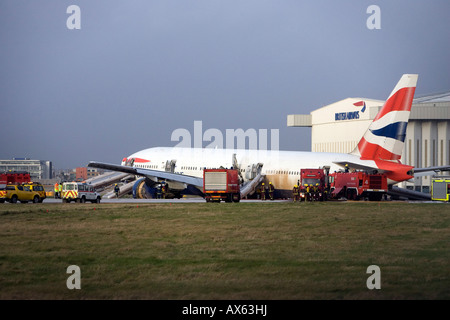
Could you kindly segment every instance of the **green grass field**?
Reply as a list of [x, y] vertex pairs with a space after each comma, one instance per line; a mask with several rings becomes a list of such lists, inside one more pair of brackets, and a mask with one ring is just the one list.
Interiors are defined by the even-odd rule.
[[[389, 202], [329, 202], [325, 203], [251, 203], [211, 204], [203, 203], [169, 204], [6, 204], [0, 205], [0, 299], [266, 299], [287, 300], [310, 299], [450, 299], [450, 206], [446, 204]], [[78, 265], [81, 271], [81, 290], [69, 290], [65, 284], [69, 276], [65, 271], [69, 265]], [[371, 265], [378, 265], [381, 271], [381, 289], [368, 290], [366, 283], [369, 276], [366, 268]]]

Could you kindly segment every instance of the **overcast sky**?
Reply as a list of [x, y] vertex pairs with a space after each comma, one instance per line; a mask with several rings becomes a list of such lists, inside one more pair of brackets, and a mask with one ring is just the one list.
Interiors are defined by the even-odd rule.
[[[310, 150], [310, 128], [287, 128], [287, 114], [307, 114], [320, 107], [350, 97], [360, 97], [385, 100], [403, 73], [419, 73], [416, 96], [450, 90], [450, 0], [373, 0], [369, 1], [353, 0], [329, 1], [301, 0], [70, 0], [0, 0], [0, 159], [23, 157], [52, 161], [55, 168], [70, 168], [86, 165], [90, 160], [119, 163], [122, 158], [142, 149], [157, 146], [174, 146], [170, 136], [175, 129], [184, 128], [193, 133], [195, 119], [202, 121], [203, 129], [216, 128], [225, 133], [225, 129], [279, 129], [281, 150]], [[73, 24], [73, 12], [67, 13], [67, 7], [77, 5], [80, 9], [80, 29], [68, 29], [67, 20]], [[375, 23], [373, 12], [366, 13], [370, 4], [380, 7], [380, 29], [368, 29], [367, 21]]]

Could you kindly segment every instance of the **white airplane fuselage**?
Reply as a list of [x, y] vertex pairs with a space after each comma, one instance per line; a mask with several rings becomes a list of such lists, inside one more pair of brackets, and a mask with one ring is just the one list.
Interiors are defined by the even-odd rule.
[[[342, 170], [344, 166], [342, 163], [348, 162], [366, 167], [378, 168], [373, 160], [362, 160], [358, 157], [351, 154], [333, 153], [325, 153], [290, 151], [255, 150], [237, 149], [223, 149], [163, 147], [156, 147], [143, 150], [130, 155], [127, 159], [135, 159], [133, 167], [164, 171], [167, 161], [173, 160], [176, 164], [174, 172], [180, 174], [198, 177], [203, 177], [203, 168], [217, 168], [221, 167], [230, 168], [233, 166], [233, 157], [234, 153], [245, 183], [248, 180], [245, 173], [252, 165], [262, 163], [262, 174], [266, 176], [266, 180], [272, 182], [277, 190], [292, 190], [292, 187], [297, 184], [300, 177], [300, 169], [305, 168], [322, 168], [328, 165], [330, 172]], [[335, 164], [337, 161], [342, 165]]]

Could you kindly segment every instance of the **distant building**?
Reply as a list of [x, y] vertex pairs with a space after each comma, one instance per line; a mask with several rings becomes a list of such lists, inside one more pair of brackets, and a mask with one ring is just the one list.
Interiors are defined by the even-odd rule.
[[100, 173], [97, 169], [93, 168], [81, 167], [77, 167], [75, 170], [76, 174], [75, 175], [76, 180], [79, 181], [83, 181], [96, 176], [100, 175]]
[[11, 160], [0, 160], [0, 172], [28, 172], [32, 180], [52, 179], [52, 162], [45, 160], [32, 160], [29, 158], [14, 158]]
[[[288, 127], [311, 127], [311, 147], [313, 152], [330, 152], [347, 153], [352, 152], [374, 118], [383, 105], [384, 101], [361, 98], [348, 98], [315, 110], [307, 115], [288, 115], [287, 120]], [[407, 130], [401, 162], [418, 168], [434, 166], [444, 166], [450, 164], [450, 91], [442, 93], [414, 98]], [[429, 176], [416, 176], [413, 181], [403, 182], [400, 186], [417, 191], [430, 192], [430, 184], [431, 180]]]

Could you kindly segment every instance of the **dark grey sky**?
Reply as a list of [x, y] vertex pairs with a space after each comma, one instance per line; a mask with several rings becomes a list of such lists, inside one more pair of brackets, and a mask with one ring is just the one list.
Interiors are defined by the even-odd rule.
[[[123, 157], [142, 149], [157, 146], [174, 146], [170, 136], [176, 128], [185, 128], [193, 132], [194, 120], [203, 120], [203, 129], [218, 128], [225, 134], [225, 129], [280, 129], [280, 150], [310, 150], [310, 130], [305, 128], [287, 128], [286, 123], [287, 114], [306, 114], [319, 107], [349, 97], [363, 97], [385, 100], [403, 73], [419, 73], [416, 96], [450, 90], [450, 19], [450, 0], [333, 1], [267, 0], [132, 0], [40, 1], [0, 0], [0, 158], [27, 157], [53, 161], [55, 168], [68, 168], [85, 165], [91, 160], [118, 163]], [[381, 8], [381, 30], [369, 30], [366, 25], [368, 6], [375, 4]], [[68, 7], [74, 4], [81, 8], [81, 30], [69, 30], [66, 25]]]

